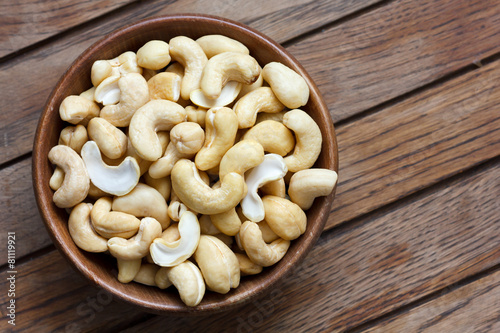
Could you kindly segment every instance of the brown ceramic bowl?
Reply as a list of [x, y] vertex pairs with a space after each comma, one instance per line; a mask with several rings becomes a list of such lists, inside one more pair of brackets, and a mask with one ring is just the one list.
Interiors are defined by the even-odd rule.
[[207, 291], [201, 303], [195, 307], [188, 307], [183, 304], [174, 288], [164, 290], [135, 283], [123, 284], [117, 281], [116, 261], [106, 254], [95, 254], [86, 252], [76, 247], [69, 234], [67, 226], [68, 215], [66, 211], [55, 206], [52, 200], [53, 192], [48, 185], [53, 168], [47, 157], [49, 150], [57, 144], [60, 131], [66, 126], [60, 118], [58, 110], [61, 102], [68, 95], [81, 93], [91, 87], [90, 72], [93, 62], [100, 59], [111, 59], [126, 51], [136, 51], [149, 40], [158, 39], [168, 41], [175, 36], [184, 35], [195, 39], [206, 34], [222, 34], [240, 41], [246, 45], [261, 65], [274, 61], [282, 62], [302, 75], [310, 86], [310, 100], [302, 109], [308, 112], [318, 124], [323, 134], [322, 152], [315, 166], [337, 171], [338, 165], [336, 140], [333, 125], [327, 108], [318, 89], [304, 69], [284, 48], [261, 33], [240, 23], [217, 17], [186, 14], [151, 18], [128, 25], [106, 36], [89, 48], [78, 57], [57, 84], [49, 98], [40, 118], [33, 148], [33, 174], [34, 188], [40, 213], [48, 231], [58, 249], [73, 267], [93, 283], [120, 299], [138, 306], [147, 311], [162, 314], [198, 314], [226, 310], [243, 304], [270, 291], [277, 282], [291, 272], [307, 254], [322, 232], [333, 201], [334, 194], [316, 199], [313, 206], [307, 211], [308, 223], [306, 232], [293, 242], [285, 257], [275, 265], [254, 276], [242, 277], [240, 286], [223, 295]]

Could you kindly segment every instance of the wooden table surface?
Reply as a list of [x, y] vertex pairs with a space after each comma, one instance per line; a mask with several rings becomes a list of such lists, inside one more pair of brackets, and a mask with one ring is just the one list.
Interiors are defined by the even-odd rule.
[[[1, 272], [1, 331], [38, 332], [254, 332], [319, 332], [342, 331], [371, 332], [500, 332], [500, 2], [496, 0], [253, 0], [186, 0], [178, 1], [96, 0], [2, 1], [0, 9], [0, 174]], [[231, 312], [199, 317], [163, 317], [140, 311], [93, 287], [73, 270], [54, 247], [44, 227], [35, 204], [31, 176], [31, 150], [38, 117], [53, 86], [77, 55], [105, 34], [125, 24], [151, 16], [182, 12], [214, 14], [242, 22], [279, 41], [304, 65], [323, 93], [337, 131], [340, 161], [340, 179], [336, 198], [324, 232], [307, 259], [273, 292], [274, 298], [264, 297]], [[10, 295], [7, 233], [15, 232], [15, 296]], [[15, 299], [15, 326], [8, 324], [10, 299]]]

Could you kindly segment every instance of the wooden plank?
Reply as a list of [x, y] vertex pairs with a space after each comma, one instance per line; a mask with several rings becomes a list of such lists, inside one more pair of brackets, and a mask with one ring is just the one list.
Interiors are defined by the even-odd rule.
[[319, 86], [331, 111], [334, 121], [338, 121], [408, 92], [491, 55], [500, 52], [500, 45], [497, 41], [500, 35], [500, 25], [496, 24], [500, 18], [500, 2], [493, 0], [427, 0], [421, 1], [399, 0], [369, 12], [360, 17], [324, 31], [288, 48], [302, 63]]
[[88, 0], [84, 1], [58, 0], [41, 1], [39, 0], [23, 0], [21, 1], [7, 1], [2, 3], [2, 10], [0, 14], [0, 53], [1, 57], [48, 38], [68, 29], [100, 16], [136, 0], [120, 0], [116, 1], [108, 0]]
[[441, 332], [452, 332], [458, 330], [462, 332], [500, 332], [500, 270], [496, 272], [467, 285], [452, 291], [443, 296], [439, 297], [406, 312], [382, 321], [370, 328], [362, 331], [367, 333], [418, 332], [422, 333]]
[[326, 0], [316, 1], [310, 0], [276, 1], [261, 0], [252, 2], [247, 0], [229, 1], [222, 0], [208, 1], [193, 0], [167, 3], [159, 0], [143, 2], [117, 15], [112, 15], [92, 26], [86, 26], [70, 33], [63, 38], [48, 44], [41, 48], [28, 52], [0, 65], [0, 95], [2, 102], [0, 109], [0, 164], [30, 151], [32, 146], [33, 138], [39, 115], [52, 89], [60, 77], [76, 57], [88, 47], [107, 33], [125, 24], [152, 16], [191, 12], [218, 15], [246, 23], [281, 42], [349, 14], [381, 0], [364, 0]]
[[337, 129], [340, 161], [339, 169], [340, 179], [333, 211], [327, 223], [327, 229], [421, 189], [500, 154], [500, 90], [498, 84], [500, 77], [499, 63], [495, 62], [429, 90], [415, 95], [402, 102]]
[[[323, 235], [304, 262], [296, 267], [292, 275], [274, 288], [272, 294], [232, 311], [200, 317], [179, 318], [171, 317], [156, 317], [130, 329], [130, 331], [156, 331], [167, 326], [171, 332], [195, 331], [201, 326], [207, 331], [230, 331], [245, 332], [256, 330], [264, 332], [279, 331], [331, 331], [353, 327], [498, 264], [500, 260], [500, 244], [496, 241], [500, 235], [500, 206], [497, 199], [500, 193], [497, 179], [500, 175], [500, 162], [487, 167], [431, 189], [424, 193], [362, 219], [352, 226]], [[101, 332], [121, 329], [129, 323], [143, 318], [143, 314], [113, 300], [106, 304], [105, 310], [95, 311], [91, 321], [81, 313], [82, 303], [87, 304], [89, 297], [96, 299], [97, 292], [78, 279], [56, 251], [20, 265], [17, 271], [30, 277], [29, 281], [19, 278], [19, 297], [29, 297], [30, 301], [19, 302], [19, 328], [25, 327], [36, 320], [48, 331], [74, 322], [81, 330], [91, 330], [103, 324]], [[6, 295], [0, 295], [1, 308], [5, 309]], [[41, 288], [54, 279], [51, 288]], [[7, 281], [0, 281], [5, 291]], [[302, 306], [308, 303], [307, 312]]]

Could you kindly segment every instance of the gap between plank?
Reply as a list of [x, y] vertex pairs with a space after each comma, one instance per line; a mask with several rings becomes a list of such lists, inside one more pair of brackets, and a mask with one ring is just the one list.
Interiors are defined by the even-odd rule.
[[23, 160], [28, 159], [32, 157], [32, 153], [31, 151], [24, 154], [18, 156], [10, 160], [8, 160], [0, 164], [0, 171], [9, 167], [13, 165], [23, 161]]

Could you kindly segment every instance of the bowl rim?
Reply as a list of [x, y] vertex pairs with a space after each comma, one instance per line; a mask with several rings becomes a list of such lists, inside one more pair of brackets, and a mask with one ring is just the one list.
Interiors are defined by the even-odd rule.
[[154, 16], [136, 21], [118, 28], [107, 34], [88, 47], [76, 58], [62, 75], [46, 101], [38, 123], [33, 143], [32, 176], [36, 202], [41, 216], [47, 230], [57, 249], [73, 268], [93, 284], [116, 296], [119, 300], [138, 306], [143, 310], [159, 314], [172, 314], [183, 315], [204, 314], [229, 310], [243, 305], [265, 294], [265, 290], [269, 290], [281, 279], [292, 272], [292, 264], [296, 265], [302, 261], [317, 241], [323, 230], [332, 205], [337, 185], [330, 195], [322, 198], [323, 202], [318, 213], [320, 217], [312, 228], [308, 235], [301, 235], [312, 238], [294, 254], [294, 261], [275, 269], [268, 277], [253, 289], [239, 292], [236, 297], [225, 299], [218, 304], [201, 304], [195, 307], [177, 306], [171, 307], [130, 296], [111, 286], [100, 276], [96, 274], [83, 263], [76, 260], [73, 252], [65, 243], [52, 221], [58, 217], [54, 212], [54, 205], [50, 196], [46, 195], [48, 186], [44, 181], [41, 167], [42, 163], [47, 163], [47, 156], [41, 153], [43, 146], [47, 139], [48, 115], [59, 107], [53, 104], [54, 97], [61, 86], [68, 78], [74, 75], [83, 60], [115, 38], [129, 33], [146, 25], [157, 24], [174, 21], [199, 20], [209, 23], [221, 24], [230, 29], [237, 29], [264, 43], [287, 60], [303, 76], [310, 88], [310, 99], [315, 98], [319, 110], [316, 121], [323, 122], [327, 129], [327, 133], [323, 133], [323, 141], [332, 146], [326, 151], [328, 167], [338, 173], [338, 148], [332, 118], [318, 88], [303, 66], [281, 45], [266, 35], [242, 23], [226, 18], [213, 15], [182, 13], [169, 15]]

